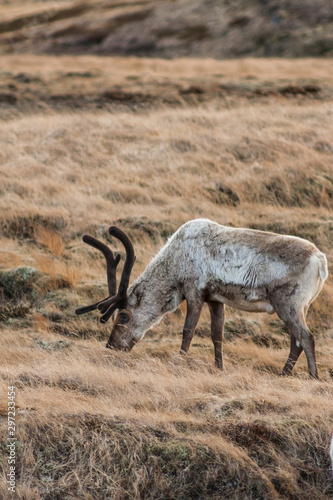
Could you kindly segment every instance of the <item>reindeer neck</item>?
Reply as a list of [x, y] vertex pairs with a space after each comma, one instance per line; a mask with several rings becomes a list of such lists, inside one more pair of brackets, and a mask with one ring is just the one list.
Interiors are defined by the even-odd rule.
[[141, 275], [131, 286], [128, 293], [128, 302], [132, 307], [132, 313], [136, 318], [137, 323], [143, 326], [144, 332], [160, 321], [165, 314], [174, 310], [180, 305], [183, 299], [179, 290], [177, 279], [170, 271], [172, 268], [167, 258], [160, 258], [159, 253]]

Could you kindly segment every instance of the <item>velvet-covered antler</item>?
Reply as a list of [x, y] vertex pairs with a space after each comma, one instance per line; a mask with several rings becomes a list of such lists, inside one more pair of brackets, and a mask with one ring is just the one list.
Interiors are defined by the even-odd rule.
[[109, 293], [109, 297], [91, 305], [80, 308], [75, 311], [78, 315], [94, 310], [98, 308], [101, 312], [103, 314], [100, 320], [102, 323], [106, 323], [116, 309], [124, 309], [127, 304], [127, 298], [126, 294], [128, 288], [131, 271], [134, 265], [135, 257], [133, 246], [130, 240], [123, 231], [113, 225], [109, 230], [110, 235], [114, 236], [122, 242], [126, 251], [126, 258], [118, 290], [116, 293], [116, 268], [120, 259], [120, 255], [118, 255], [114, 258], [111, 250], [106, 245], [92, 237], [87, 235], [83, 236], [83, 241], [98, 249], [104, 254], [107, 264], [107, 272]]
[[[89, 235], [83, 235], [83, 241], [88, 244], [101, 251], [106, 259], [107, 269], [107, 276], [109, 295], [107, 298], [115, 296], [117, 288], [116, 283], [116, 269], [118, 264], [120, 260], [120, 256], [119, 254], [114, 257], [112, 251], [103, 243]], [[98, 305], [106, 299], [103, 300], [88, 306], [83, 307], [76, 310], [76, 314], [80, 315], [96, 309], [98, 308]]]
[[112, 225], [109, 229], [109, 234], [120, 240], [124, 246], [126, 251], [126, 258], [118, 290], [117, 295], [109, 298], [99, 304], [98, 308], [102, 313], [103, 315], [100, 320], [102, 323], [106, 323], [116, 309], [124, 309], [127, 304], [127, 291], [129, 284], [130, 275], [135, 261], [134, 249], [132, 243], [126, 234], [122, 230]]

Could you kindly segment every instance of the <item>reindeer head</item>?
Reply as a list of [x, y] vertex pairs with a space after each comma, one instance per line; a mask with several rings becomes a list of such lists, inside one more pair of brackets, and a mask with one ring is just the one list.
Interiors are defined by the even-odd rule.
[[113, 256], [112, 252], [106, 245], [94, 238], [87, 235], [83, 236], [83, 241], [101, 251], [106, 259], [109, 296], [105, 299], [94, 304], [80, 308], [75, 311], [79, 315], [97, 309], [102, 313], [100, 320], [101, 323], [106, 323], [111, 316], [114, 315], [112, 330], [108, 341], [105, 347], [120, 350], [129, 351], [135, 345], [136, 341], [133, 331], [133, 320], [131, 308], [128, 304], [127, 299], [127, 292], [131, 271], [135, 260], [135, 256], [133, 246], [129, 238], [118, 228], [112, 225], [109, 229], [110, 235], [114, 236], [122, 242], [126, 251], [126, 258], [118, 290], [116, 292], [116, 269], [120, 259], [120, 255]]

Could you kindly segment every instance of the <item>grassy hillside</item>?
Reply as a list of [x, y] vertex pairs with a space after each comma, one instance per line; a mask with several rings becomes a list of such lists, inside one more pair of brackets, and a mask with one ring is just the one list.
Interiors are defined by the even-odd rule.
[[[269, 230], [308, 238], [327, 254], [331, 274], [333, 251], [333, 154], [332, 99], [333, 77], [331, 60], [244, 60], [227, 62], [188, 60], [165, 61], [128, 58], [4, 56], [1, 69], [0, 174], [0, 292], [1, 391], [0, 422], [1, 498], [10, 498], [4, 478], [7, 471], [7, 386], [16, 385], [17, 499], [100, 498], [125, 499], [207, 498], [244, 499], [330, 499], [333, 494], [328, 448], [333, 425], [333, 332], [332, 328], [333, 284], [331, 276], [308, 314], [308, 324], [315, 335], [320, 381], [309, 380], [303, 354], [290, 378], [278, 377], [289, 352], [289, 338], [278, 317], [227, 310], [224, 351], [225, 372], [214, 369], [208, 310], [204, 310], [188, 357], [178, 356], [185, 307], [166, 317], [128, 354], [105, 350], [108, 327], [99, 324], [97, 313], [76, 317], [75, 308], [106, 295], [106, 275], [102, 256], [80, 240], [84, 232], [108, 241], [107, 228], [114, 223], [127, 232], [133, 240], [137, 258], [132, 275], [134, 281], [169, 236], [186, 220], [205, 216], [223, 224]], [[119, 243], [109, 240], [110, 246], [124, 255]]]
[[59, 54], [90, 54], [157, 57], [170, 58], [181, 57], [198, 57], [231, 58], [248, 56], [271, 57], [324, 57], [333, 55], [333, 6], [329, 0], [250, 0], [129, 0], [125, 1], [83, 0], [0, 0], [0, 53], [25, 52]]

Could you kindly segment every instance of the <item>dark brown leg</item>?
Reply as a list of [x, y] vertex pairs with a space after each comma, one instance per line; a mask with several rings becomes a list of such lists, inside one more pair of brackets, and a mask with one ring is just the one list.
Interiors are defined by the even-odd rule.
[[187, 313], [184, 326], [183, 333], [183, 337], [181, 347], [180, 354], [185, 354], [188, 352], [194, 333], [197, 324], [201, 313], [203, 304], [201, 300], [197, 300], [193, 301], [187, 300]]
[[318, 373], [316, 364], [315, 347], [314, 337], [305, 324], [298, 324], [296, 327], [297, 331], [300, 332], [301, 337], [299, 341], [305, 353], [307, 360], [309, 373], [312, 378], [318, 379]]
[[215, 363], [216, 367], [222, 370], [223, 369], [222, 350], [223, 329], [224, 325], [224, 304], [217, 302], [209, 302], [208, 305], [210, 310], [211, 318], [211, 337], [214, 345], [215, 357]]
[[[291, 347], [288, 359], [282, 373], [286, 374], [290, 373], [303, 348], [307, 359], [309, 373], [312, 378], [318, 379], [318, 375], [316, 363], [315, 348], [314, 339], [306, 324], [303, 311], [299, 311], [290, 307], [290, 305], [285, 306], [285, 304], [275, 303], [277, 304], [273, 304], [274, 308], [278, 315], [284, 322], [291, 336]], [[296, 341], [300, 342], [298, 347]], [[290, 362], [289, 361], [291, 357], [292, 353], [292, 358]]]
[[293, 335], [290, 335], [291, 344], [290, 345], [290, 351], [289, 356], [285, 365], [281, 373], [281, 375], [286, 376], [290, 374], [296, 362], [303, 350], [303, 349], [300, 344]]

